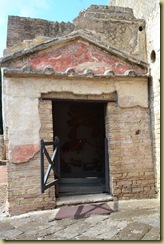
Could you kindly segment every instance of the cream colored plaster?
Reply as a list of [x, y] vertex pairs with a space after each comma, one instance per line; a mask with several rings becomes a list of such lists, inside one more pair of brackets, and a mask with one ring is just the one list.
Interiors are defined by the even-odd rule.
[[38, 36], [34, 39], [30, 40], [24, 40], [24, 41], [13, 46], [4, 50], [4, 56], [7, 55], [8, 55], [17, 51], [23, 50], [29, 48], [30, 48], [36, 45], [41, 44], [41, 43], [46, 41], [51, 39], [49, 38], [51, 37], [42, 36]]
[[57, 92], [71, 92], [75, 94], [87, 94], [100, 95], [103, 93], [107, 93], [105, 94], [111, 93], [115, 91], [114, 81], [112, 79], [108, 80], [97, 80], [99, 81], [91, 80], [79, 80], [77, 77], [77, 80], [60, 79], [46, 78], [47, 77], [41, 78], [35, 78], [37, 77], [32, 78], [26, 77], [28, 78], [10, 78], [10, 82], [6, 82], [6, 91], [8, 95], [23, 97], [40, 97], [42, 93], [46, 93], [54, 91]]
[[133, 81], [118, 81], [120, 82], [116, 82], [116, 89], [118, 93], [118, 103], [120, 107], [131, 107], [139, 105], [139, 106], [144, 107], [148, 107], [148, 91], [147, 82], [143, 81], [137, 82], [136, 83]]
[[120, 107], [131, 107], [139, 105], [139, 106], [146, 107], [148, 106], [147, 99], [147, 83], [145, 78], [138, 79], [133, 78], [129, 81], [113, 78], [99, 80], [91, 79], [78, 80], [72, 79], [58, 79], [43, 77], [32, 77], [34, 78], [26, 77], [27, 78], [22, 77], [16, 78], [9, 77], [3, 79], [3, 90], [4, 116], [5, 128], [8, 127], [9, 129], [8, 140], [9, 138], [9, 159], [11, 158], [12, 148], [17, 145], [35, 145], [39, 144], [39, 132], [41, 125], [39, 114], [38, 104], [41, 94], [52, 92], [60, 92], [58, 93], [70, 92], [77, 95], [85, 94], [95, 95], [99, 95], [101, 100], [101, 95], [106, 94], [110, 94], [117, 91], [118, 95], [118, 103]]

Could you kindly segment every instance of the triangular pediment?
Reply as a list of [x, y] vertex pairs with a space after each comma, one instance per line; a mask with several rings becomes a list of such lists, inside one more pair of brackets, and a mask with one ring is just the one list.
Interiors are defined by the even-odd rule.
[[29, 65], [34, 70], [43, 70], [46, 66], [52, 67], [53, 70], [57, 72], [64, 72], [69, 68], [74, 69], [76, 73], [81, 73], [87, 69], [91, 69], [96, 74], [103, 74], [105, 71], [110, 70], [117, 74], [123, 74], [129, 70], [135, 71], [136, 74], [141, 75], [147, 73], [147, 64], [141, 61], [135, 59], [127, 55], [112, 47], [107, 47], [107, 43], [102, 43], [102, 41], [98, 40], [95, 34], [82, 31], [76, 31], [64, 37], [47, 40], [23, 50], [16, 51], [16, 52], [6, 56], [7, 57], [2, 58], [1, 62], [3, 66], [16, 69], [22, 69], [25, 65]]

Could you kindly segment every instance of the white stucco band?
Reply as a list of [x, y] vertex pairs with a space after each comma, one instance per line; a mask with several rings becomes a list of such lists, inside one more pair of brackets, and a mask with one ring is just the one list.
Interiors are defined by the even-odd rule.
[[39, 137], [39, 131], [41, 126], [38, 107], [40, 95], [52, 92], [60, 92], [58, 93], [70, 92], [77, 95], [87, 94], [100, 96], [100, 100], [103, 94], [110, 94], [116, 91], [118, 96], [118, 105], [121, 107], [133, 107], [138, 105], [142, 107], [148, 107], [147, 77], [113, 77], [108, 79], [106, 78], [100, 78], [96, 80], [91, 78], [82, 79], [68, 78], [59, 79], [45, 76], [33, 77], [3, 77], [3, 97], [4, 119], [4, 132], [6, 127], [8, 130], [8, 137], [9, 143], [8, 147], [9, 156], [9, 160], [11, 160], [12, 151], [15, 146], [24, 145], [39, 145], [40, 138]]

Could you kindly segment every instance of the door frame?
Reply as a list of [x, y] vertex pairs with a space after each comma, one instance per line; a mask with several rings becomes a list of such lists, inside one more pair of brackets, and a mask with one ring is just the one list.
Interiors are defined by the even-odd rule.
[[[104, 177], [103, 175], [104, 183], [104, 191], [101, 192], [104, 192], [109, 193], [109, 165], [108, 148], [106, 134], [106, 121], [105, 123], [106, 113], [107, 101], [101, 100], [84, 100], [78, 99], [80, 100], [68, 99], [54, 99], [56, 98], [52, 99], [52, 117], [54, 118], [54, 112], [53, 105], [54, 107], [53, 102], [57, 101], [56, 102], [58, 103], [63, 102], [83, 103], [92, 103], [96, 105], [97, 104], [103, 104], [103, 113], [104, 119], [103, 117], [104, 123], [104, 143], [104, 166], [103, 164], [104, 170]], [[59, 188], [60, 183], [65, 181], [63, 177], [60, 182], [60, 179], [59, 181], [59, 185], [56, 185], [57, 188]], [[56, 131], [55, 130], [54, 127], [54, 119], [53, 120], [53, 131]], [[53, 132], [53, 133], [55, 137], [55, 133]], [[56, 191], [59, 192], [59, 189]], [[67, 180], [66, 181], [67, 183]]]
[[[107, 105], [110, 103], [116, 103], [117, 99], [117, 95], [116, 97], [114, 92], [114, 96], [110, 97], [109, 99], [105, 99], [103, 98], [98, 100], [96, 99], [90, 99], [84, 98], [80, 99], [70, 98], [55, 98], [55, 94], [54, 96], [48, 96], [45, 94], [46, 95], [45, 97], [43, 93], [42, 96], [41, 100], [47, 100], [51, 102], [51, 108], [52, 106], [52, 102], [55, 101], [59, 102], [62, 101], [69, 102], [73, 101], [74, 102], [93, 103], [103, 103], [104, 105], [104, 120], [105, 134], [106, 136], [105, 141], [106, 139], [105, 148], [105, 183], [106, 191], [108, 194], [112, 194], [112, 188], [111, 175], [109, 161], [109, 148], [107, 144], [109, 143], [108, 140], [109, 139], [108, 132], [108, 125], [106, 121], [107, 111]], [[55, 193], [57, 193], [58, 184], [54, 187], [56, 188]], [[53, 112], [53, 109], [50, 110]], [[58, 197], [58, 193], [57, 196], [55, 197]], [[60, 183], [60, 178], [59, 181]], [[100, 96], [101, 98], [101, 95]]]

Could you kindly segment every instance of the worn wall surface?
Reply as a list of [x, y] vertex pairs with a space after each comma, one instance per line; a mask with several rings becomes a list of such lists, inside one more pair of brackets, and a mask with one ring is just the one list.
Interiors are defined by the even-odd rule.
[[53, 43], [51, 47], [44, 49], [46, 50], [37, 51], [33, 53], [26, 54], [26, 57], [23, 55], [7, 63], [8, 68], [18, 69], [22, 69], [25, 65], [29, 65], [32, 69], [37, 70], [43, 70], [46, 66], [50, 66], [55, 72], [62, 72], [66, 71], [68, 67], [73, 69], [77, 72], [80, 73], [84, 72], [88, 68], [94, 71], [94, 73], [103, 74], [107, 70], [111, 70], [117, 74], [124, 74], [128, 70], [133, 70], [139, 75], [147, 73], [146, 67], [139, 66], [136, 62], [130, 62], [130, 60], [119, 57], [115, 53], [99, 47], [88, 42], [87, 39], [79, 38], [78, 37], [74, 40], [70, 40], [70, 42], [66, 43], [61, 40], [59, 43]]
[[53, 37], [59, 36], [66, 35], [74, 30], [74, 26], [72, 23], [68, 22], [69, 23], [62, 22], [60, 23], [56, 21], [49, 21], [41, 19], [32, 18], [28, 18], [16, 16], [9, 16], [8, 18], [8, 22], [7, 43], [7, 48], [11, 47], [26, 40], [36, 39], [35, 38], [36, 36], [40, 36]]
[[[27, 49], [31, 44], [31, 40], [35, 39], [36, 37], [41, 36], [37, 42], [41, 41], [43, 37], [48, 38], [53, 38], [66, 35], [76, 30], [85, 30], [91, 33], [95, 33], [98, 39], [102, 41], [107, 47], [113, 47], [123, 52], [128, 55], [132, 56], [139, 60], [146, 61], [147, 59], [145, 43], [146, 38], [145, 33], [145, 21], [142, 19], [137, 19], [134, 17], [132, 9], [128, 8], [113, 7], [97, 5], [91, 5], [90, 7], [80, 12], [76, 19], [75, 18], [73, 23], [67, 23], [61, 22], [61, 23], [43, 20], [41, 19], [28, 18], [16, 16], [9, 16], [8, 20], [7, 43], [7, 48], [11, 48], [13, 52], [17, 49], [17, 44]], [[8, 49], [3, 53], [8, 55]]]
[[[108, 139], [109, 166], [110, 170], [109, 174], [111, 194], [120, 199], [154, 197], [156, 192], [154, 177], [151, 145], [148, 86], [150, 82], [147, 76], [147, 59], [145, 41], [145, 21], [134, 18], [132, 9], [126, 8], [92, 5], [89, 9], [82, 11], [72, 24], [59, 24], [45, 22], [41, 20], [13, 17], [9, 18], [8, 47], [17, 42], [17, 45], [8, 50], [1, 63], [3, 69], [3, 104], [4, 134], [6, 157], [8, 161], [8, 194], [10, 214], [17, 214], [40, 209], [54, 208], [56, 203], [55, 194], [55, 189], [51, 188], [43, 194], [40, 193], [40, 160], [39, 155], [40, 139], [53, 140], [52, 103], [41, 98], [52, 96], [55, 98], [104, 100], [108, 101], [113, 98], [113, 102], [106, 103], [106, 135]], [[31, 40], [27, 45], [18, 43], [27, 38]], [[36, 30], [36, 34], [45, 36], [32, 41]], [[55, 38], [51, 39], [51, 33]], [[69, 34], [73, 30], [73, 34]]]
[[7, 137], [9, 142], [8, 147], [9, 153], [7, 157], [11, 162], [19, 163], [28, 161], [31, 158], [39, 151], [39, 140], [40, 138], [39, 133], [41, 126], [38, 107], [39, 105], [39, 99], [42, 93], [46, 93], [54, 91], [58, 93], [66, 92], [80, 95], [85, 94], [90, 94], [99, 96], [112, 93], [116, 91], [118, 94], [118, 103], [120, 107], [129, 107], [139, 105], [146, 108], [148, 104], [147, 83], [146, 78], [131, 78], [128, 82], [123, 78], [118, 80], [115, 78], [108, 80], [97, 81], [91, 80], [89, 83], [86, 79], [80, 81], [75, 79], [70, 81], [66, 80], [58, 80], [60, 79], [53, 80], [45, 76], [45, 77], [35, 81], [31, 77], [22, 78], [8, 78], [4, 80], [3, 94], [4, 102], [4, 127], [9, 128]]
[[108, 44], [108, 46], [111, 46], [128, 54], [144, 61], [147, 59], [145, 49], [145, 22], [141, 19], [137, 19], [134, 17], [132, 9], [128, 8], [124, 8], [109, 6], [103, 6], [91, 5], [87, 10], [81, 11], [78, 17], [74, 19], [75, 29], [87, 29], [92, 31], [96, 33], [98, 37]]
[[3, 160], [4, 158], [4, 153], [5, 155], [4, 148], [4, 140], [3, 135], [0, 135], [0, 160]]
[[115, 104], [108, 104], [109, 121], [108, 119], [109, 129], [110, 133], [109, 134], [109, 151], [110, 155], [109, 159], [110, 163], [110, 169], [112, 173], [112, 180], [113, 196], [117, 197], [118, 199], [147, 198], [155, 197], [156, 195], [154, 187], [155, 183], [151, 151], [150, 123], [149, 114], [149, 109], [138, 106], [126, 108], [121, 108]]
[[[84, 95], [86, 100], [91, 96], [96, 96], [96, 100], [101, 99], [106, 95], [105, 98], [110, 98], [112, 93], [117, 92], [118, 96], [118, 103], [109, 104], [107, 108], [107, 115], [109, 119], [106, 126], [108, 126], [109, 150], [109, 162], [111, 166], [111, 173], [112, 184], [111, 186], [113, 195], [120, 199], [154, 197], [155, 191], [154, 187], [151, 152], [150, 127], [148, 109], [147, 78], [127, 77], [116, 77], [96, 80], [92, 78], [78, 80], [70, 77], [62, 79], [54, 79], [53, 76], [40, 76], [32, 77], [22, 77], [21, 76], [4, 78], [3, 84], [4, 96], [5, 127], [9, 128], [8, 135], [9, 142], [8, 185], [9, 210], [12, 215], [40, 209], [54, 208], [56, 203], [55, 198], [55, 189], [51, 188], [43, 194], [40, 193], [40, 160], [38, 151], [39, 149], [39, 142], [41, 138], [51, 141], [53, 137], [52, 118], [52, 108], [51, 101], [45, 101], [40, 99], [48, 94], [54, 92], [54, 98], [56, 94], [62, 97], [69, 98], [71, 93], [77, 99]], [[36, 150], [27, 150], [27, 147], [35, 149]], [[25, 105], [25, 110], [21, 107]], [[27, 118], [22, 122], [22, 118]], [[19, 155], [17, 153], [18, 149]]]
[[109, 4], [112, 6], [116, 6], [129, 7], [133, 9], [135, 18], [143, 18], [146, 22], [146, 34], [147, 52], [148, 62], [150, 65], [150, 74], [152, 78], [150, 86], [150, 104], [151, 112], [153, 144], [154, 160], [154, 164], [156, 176], [156, 182], [159, 193], [160, 193], [160, 1], [156, 0], [150, 1], [144, 0], [136, 2], [135, 0], [110, 0]]
[[[55, 189], [56, 188], [52, 187], [43, 194], [41, 194], [40, 181], [40, 154], [36, 150], [35, 155], [31, 155], [31, 150], [27, 150], [27, 145], [21, 145], [23, 146], [18, 145], [13, 148], [17, 148], [19, 152], [16, 158], [15, 153], [17, 152], [13, 149], [13, 155], [11, 161], [7, 164], [8, 186], [8, 193], [9, 211], [11, 215], [15, 215], [32, 211], [50, 209], [54, 209], [56, 205]], [[51, 101], [45, 101], [39, 102], [38, 100], [38, 104], [35, 106], [38, 110], [36, 115], [35, 109], [31, 108], [33, 115], [36, 120], [36, 129], [38, 118], [41, 123], [37, 142], [38, 148], [39, 146], [40, 137], [51, 141], [53, 140], [52, 121], [52, 114]], [[22, 133], [24, 140], [23, 144], [27, 142], [25, 138], [32, 137], [32, 135], [29, 131], [29, 136], [27, 136], [25, 129]], [[33, 147], [33, 138], [31, 138], [31, 145], [28, 144], [29, 147]], [[47, 168], [48, 164], [45, 160], [45, 171]], [[29, 115], [29, 107], [27, 107], [27, 112]], [[14, 116], [12, 120], [16, 120], [16, 116]], [[18, 126], [21, 126], [18, 121]], [[50, 154], [52, 152], [49, 150]], [[23, 151], [25, 152], [23, 155]]]

